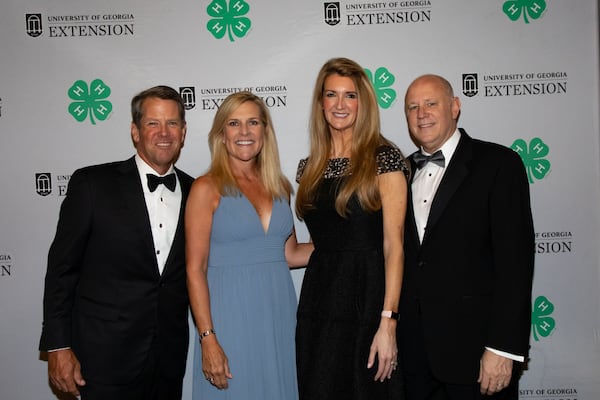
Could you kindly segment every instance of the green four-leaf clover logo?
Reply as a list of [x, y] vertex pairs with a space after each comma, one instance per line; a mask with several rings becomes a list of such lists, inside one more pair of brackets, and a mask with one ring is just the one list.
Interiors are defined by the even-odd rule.
[[544, 337], [548, 337], [555, 328], [556, 324], [555, 320], [550, 316], [554, 310], [554, 306], [545, 296], [540, 296], [535, 299], [533, 307], [531, 320], [533, 337], [535, 341], [540, 341], [539, 336]]
[[539, 138], [534, 138], [529, 142], [529, 146], [523, 139], [516, 139], [511, 146], [511, 148], [520, 155], [526, 168], [529, 181], [532, 185], [534, 182], [534, 178], [540, 180], [544, 178], [549, 171], [551, 165], [549, 161], [545, 159], [549, 152], [549, 147]]
[[389, 108], [396, 99], [396, 91], [391, 87], [395, 81], [395, 76], [389, 72], [387, 68], [381, 67], [376, 70], [374, 76], [370, 70], [365, 69], [365, 72], [373, 85], [379, 106], [384, 109]]
[[103, 100], [110, 96], [111, 90], [101, 79], [95, 79], [90, 83], [89, 88], [86, 82], [82, 80], [78, 80], [68, 89], [68, 97], [75, 101], [69, 104], [68, 109], [69, 113], [79, 122], [83, 121], [87, 118], [89, 113], [91, 124], [96, 124], [94, 117], [99, 120], [104, 121], [110, 114], [112, 110], [112, 104], [107, 100]]
[[538, 19], [546, 9], [546, 4], [545, 0], [513, 0], [507, 1], [503, 4], [503, 11], [513, 22], [520, 18], [522, 13], [525, 23], [529, 23], [528, 17], [534, 19]]
[[227, 32], [230, 42], [234, 41], [233, 34], [239, 38], [244, 37], [251, 27], [251, 23], [250, 19], [243, 16], [248, 13], [250, 6], [243, 0], [213, 0], [207, 8], [208, 15], [213, 18], [208, 21], [207, 28], [216, 39], [222, 39]]

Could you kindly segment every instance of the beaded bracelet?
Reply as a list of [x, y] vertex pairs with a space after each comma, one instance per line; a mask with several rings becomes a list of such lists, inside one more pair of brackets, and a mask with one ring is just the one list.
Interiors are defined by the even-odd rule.
[[206, 337], [212, 334], [215, 334], [215, 330], [211, 328], [211, 329], [205, 331], [200, 333], [199, 336], [199, 340], [200, 342]]

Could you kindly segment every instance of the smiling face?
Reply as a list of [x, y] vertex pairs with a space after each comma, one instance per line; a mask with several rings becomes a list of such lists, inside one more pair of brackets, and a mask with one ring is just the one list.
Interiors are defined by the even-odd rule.
[[413, 140], [427, 152], [431, 154], [438, 150], [452, 135], [456, 129], [458, 116], [460, 111], [460, 100], [453, 95], [451, 87], [438, 77], [429, 75], [418, 78], [409, 86], [405, 98], [405, 110], [408, 126]]
[[138, 126], [134, 123], [131, 124], [131, 135], [135, 145], [138, 154], [144, 161], [158, 173], [162, 175], [167, 172], [170, 167], [175, 161], [179, 155], [180, 151], [183, 146], [186, 132], [186, 126], [185, 122], [181, 120], [178, 106], [176, 102], [172, 100], [165, 100], [154, 97], [149, 97], [143, 101], [142, 108], [142, 117]]
[[251, 101], [246, 101], [233, 111], [226, 120], [223, 130], [223, 140], [230, 160], [236, 160], [245, 162], [254, 160], [262, 150], [264, 142], [265, 126], [264, 118], [261, 115], [260, 109], [258, 105]]
[[324, 82], [323, 89], [323, 96], [322, 101], [324, 116], [332, 132], [337, 131], [342, 133], [347, 132], [352, 133], [357, 117], [359, 103], [358, 98], [358, 93], [354, 81], [350, 78], [334, 74], [327, 77]]

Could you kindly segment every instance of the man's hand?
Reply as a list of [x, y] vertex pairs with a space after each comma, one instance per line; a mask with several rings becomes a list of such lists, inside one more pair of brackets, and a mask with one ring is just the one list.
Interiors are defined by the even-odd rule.
[[75, 396], [79, 396], [79, 391], [78, 386], [85, 386], [85, 381], [81, 374], [81, 369], [79, 361], [71, 349], [65, 349], [48, 352], [48, 373], [50, 381], [55, 388], [63, 392], [67, 392], [72, 394]]
[[513, 360], [499, 355], [487, 349], [484, 352], [480, 362], [480, 371], [478, 381], [480, 384], [480, 390], [482, 394], [491, 395], [500, 391], [509, 385], [512, 373]]

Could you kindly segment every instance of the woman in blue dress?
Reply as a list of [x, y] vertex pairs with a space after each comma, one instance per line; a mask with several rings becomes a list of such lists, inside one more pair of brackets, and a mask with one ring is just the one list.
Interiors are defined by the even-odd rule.
[[193, 399], [231, 399], [294, 400], [298, 398], [294, 351], [295, 317], [297, 299], [288, 266], [305, 266], [313, 248], [312, 244], [297, 244], [289, 201], [292, 187], [281, 171], [276, 139], [268, 110], [261, 99], [249, 92], [238, 92], [227, 97], [215, 115], [209, 138], [212, 161], [207, 173], [194, 181], [188, 200], [185, 219], [188, 288], [191, 307], [197, 330], [194, 354]]

